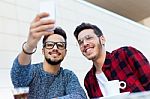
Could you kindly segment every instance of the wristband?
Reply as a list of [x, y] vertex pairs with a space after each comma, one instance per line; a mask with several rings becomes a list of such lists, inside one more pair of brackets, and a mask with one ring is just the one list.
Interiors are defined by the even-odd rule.
[[30, 55], [31, 55], [36, 52], [37, 48], [37, 45], [33, 52], [29, 52], [25, 51], [24, 46], [27, 42], [24, 42], [22, 46], [22, 49], [25, 54]]

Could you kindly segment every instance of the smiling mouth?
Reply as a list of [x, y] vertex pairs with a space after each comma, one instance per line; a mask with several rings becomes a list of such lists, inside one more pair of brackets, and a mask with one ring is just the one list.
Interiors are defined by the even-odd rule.
[[87, 47], [89, 48], [85, 48], [84, 52], [86, 53], [91, 50], [92, 50], [93, 47]]
[[49, 52], [50, 55], [61, 55], [61, 53], [55, 52]]

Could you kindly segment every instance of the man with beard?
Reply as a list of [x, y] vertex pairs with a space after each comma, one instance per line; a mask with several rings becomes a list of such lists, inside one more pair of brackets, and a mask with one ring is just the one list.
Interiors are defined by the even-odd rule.
[[74, 36], [75, 36], [78, 42], [80, 49], [82, 53], [87, 59], [92, 60], [93, 64], [92, 68], [90, 70], [86, 75], [85, 79], [84, 80], [84, 85], [90, 98], [97, 98], [108, 95], [106, 91], [105, 90], [105, 83], [111, 80], [116, 80], [125, 81], [126, 83], [126, 87], [125, 89], [121, 89], [121, 92], [137, 92], [150, 90], [150, 65], [148, 61], [144, 55], [139, 51], [131, 46], [127, 46], [119, 48], [111, 52], [111, 53], [105, 50], [105, 38], [101, 30], [95, 25], [93, 25], [89, 23], [82, 23], [81, 25], [77, 26], [77, 27], [74, 32]]
[[[28, 99], [86, 99], [86, 95], [78, 80], [77, 76], [71, 71], [67, 69], [64, 69], [60, 66], [65, 56], [67, 51], [66, 46], [67, 39], [66, 34], [64, 30], [60, 28], [54, 28], [55, 21], [54, 20], [46, 19], [42, 19], [48, 16], [48, 13], [39, 13], [35, 18], [31, 24], [30, 29], [30, 33], [29, 33], [27, 41], [22, 45], [22, 51], [14, 61], [13, 66], [11, 70], [11, 74], [12, 82], [15, 88], [20, 87], [29, 87], [29, 92]], [[31, 64], [31, 58], [32, 54], [36, 51], [37, 47], [36, 47], [42, 36], [44, 36], [43, 41], [43, 45], [42, 52], [45, 58], [43, 62], [35, 64]]]

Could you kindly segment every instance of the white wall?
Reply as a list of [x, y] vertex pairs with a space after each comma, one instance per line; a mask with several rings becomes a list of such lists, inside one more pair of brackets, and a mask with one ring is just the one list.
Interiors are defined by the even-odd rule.
[[[150, 59], [150, 46], [148, 46], [148, 42], [150, 42], [149, 38], [150, 36], [150, 29], [143, 26], [132, 21], [105, 10], [92, 5], [81, 0], [55, 0], [57, 1], [56, 8], [57, 9], [56, 20], [57, 24], [66, 30], [68, 38], [68, 52], [66, 57], [62, 65], [65, 68], [71, 69], [72, 70], [76, 73], [79, 78], [81, 84], [83, 87], [83, 81], [84, 77], [87, 72], [91, 67], [92, 63], [82, 56], [77, 43], [73, 34], [75, 27], [83, 22], [89, 22], [97, 25], [100, 27], [107, 39], [106, 48], [109, 52], [116, 48], [126, 45], [130, 45], [135, 47], [144, 53], [145, 56], [149, 59]], [[0, 79], [1, 79], [0, 86], [0, 93], [5, 90], [3, 89], [6, 88], [11, 88], [13, 87], [11, 83], [10, 76], [10, 69], [12, 65], [12, 63], [14, 59], [20, 51], [21, 49], [22, 43], [27, 40], [26, 39], [28, 34], [28, 29], [31, 21], [38, 12], [39, 10], [39, 1], [41, 0], [0, 0], [0, 56], [1, 63], [0, 68], [0, 74], [1, 72]], [[41, 53], [41, 44], [40, 42], [38, 46], [38, 50], [33, 56], [33, 63], [43, 61], [43, 57]], [[6, 99], [6, 96], [8, 95], [2, 94], [0, 96], [1, 98], [2, 96]], [[6, 90], [5, 91], [10, 91], [10, 89]]]

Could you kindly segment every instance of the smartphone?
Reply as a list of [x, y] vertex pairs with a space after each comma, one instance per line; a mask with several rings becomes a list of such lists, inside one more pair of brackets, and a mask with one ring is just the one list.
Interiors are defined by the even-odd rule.
[[[49, 13], [49, 16], [42, 19], [51, 19], [55, 20], [55, 24], [56, 22], [56, 0], [40, 0], [40, 14], [41, 12], [45, 12]], [[48, 29], [47, 31], [51, 32], [52, 30], [53, 32], [56, 26], [56, 23], [55, 26], [53, 29]]]
[[40, 0], [40, 12], [45, 12], [49, 13], [49, 16], [45, 18], [56, 20], [56, 0]]

